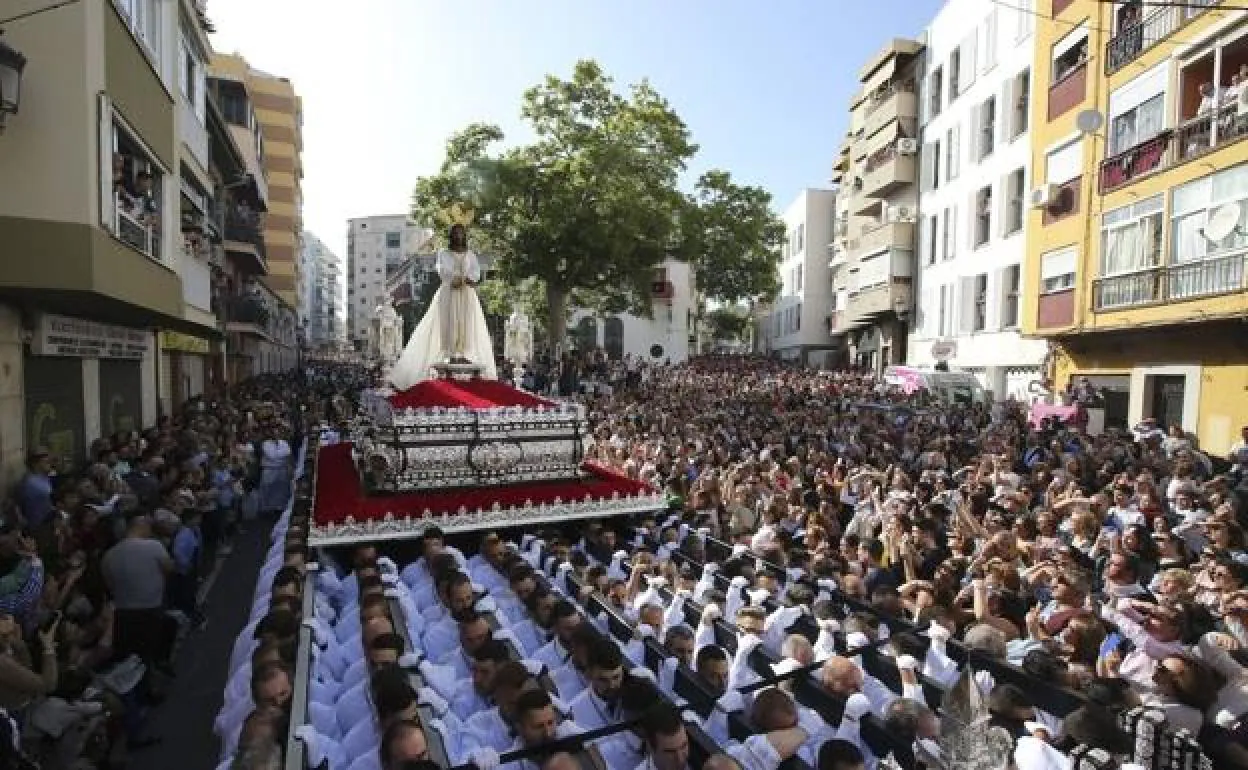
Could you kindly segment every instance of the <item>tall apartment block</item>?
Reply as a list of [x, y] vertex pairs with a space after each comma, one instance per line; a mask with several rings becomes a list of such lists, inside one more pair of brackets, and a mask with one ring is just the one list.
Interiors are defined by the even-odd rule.
[[836, 191], [811, 188], [802, 191], [781, 215], [787, 230], [780, 266], [781, 291], [760, 323], [762, 346], [770, 355], [816, 367], [836, 366], [843, 351], [837, 341], [827, 333], [827, 310], [833, 301], [826, 248], [832, 237], [837, 200]]
[[1039, 377], [1046, 346], [1043, 341], [1020, 337], [1022, 266], [1026, 249], [1026, 201], [1031, 177], [1030, 116], [1034, 14], [1022, 7], [1010, 8], [988, 0], [949, 0], [927, 28], [924, 64], [919, 78], [918, 114], [921, 127], [919, 211], [916, 270], [916, 302], [907, 349], [907, 363], [926, 368], [945, 360], [951, 368], [973, 372], [999, 399], [1011, 395], [1024, 400]]
[[850, 103], [850, 128], [834, 167], [832, 181], [840, 183], [841, 206], [832, 231], [838, 239], [824, 245], [832, 272], [832, 294], [836, 297], [826, 321], [828, 335], [843, 339], [849, 364], [874, 371], [905, 361], [908, 327], [913, 309], [915, 236], [919, 186], [918, 79], [922, 70], [923, 42], [895, 38], [874, 55], [859, 72], [860, 87]]
[[1083, 378], [1100, 391], [1107, 426], [1131, 426], [1148, 417], [1195, 435], [1207, 452], [1226, 453], [1248, 419], [1248, 270], [1248, 74], [1248, 14], [1211, 0], [1169, 5], [1056, 0], [1040, 4], [1054, 18], [1037, 18], [1031, 122], [1034, 172], [1029, 194], [1022, 330], [1050, 342], [1049, 371], [1058, 389]]
[[376, 309], [382, 302], [391, 300], [386, 284], [390, 273], [400, 270], [407, 263], [409, 258], [429, 248], [433, 234], [431, 230], [411, 223], [405, 215], [383, 215], [348, 219], [348, 241], [345, 280], [347, 291], [347, 307], [346, 311], [347, 339], [358, 350], [366, 349], [370, 324]]
[[305, 310], [299, 307], [299, 239], [303, 230], [302, 215], [302, 103], [289, 80], [257, 70], [239, 55], [216, 54], [211, 62], [214, 77], [246, 83], [263, 143], [263, 162], [268, 184], [268, 212], [263, 226], [269, 272], [261, 280], [281, 299], [305, 318]]

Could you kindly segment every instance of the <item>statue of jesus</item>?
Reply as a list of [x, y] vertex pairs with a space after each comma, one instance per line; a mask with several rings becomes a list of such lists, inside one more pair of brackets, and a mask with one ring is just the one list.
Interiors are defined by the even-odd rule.
[[473, 215], [456, 205], [451, 210], [452, 223], [448, 236], [448, 248], [439, 252], [436, 261], [436, 268], [441, 284], [423, 318], [412, 333], [403, 352], [390, 373], [390, 382], [397, 390], [406, 390], [421, 381], [435, 377], [433, 366], [446, 363], [473, 364], [480, 368], [479, 377], [497, 379], [492, 342], [476, 290], [482, 278], [480, 265], [476, 256], [468, 247], [466, 227]]

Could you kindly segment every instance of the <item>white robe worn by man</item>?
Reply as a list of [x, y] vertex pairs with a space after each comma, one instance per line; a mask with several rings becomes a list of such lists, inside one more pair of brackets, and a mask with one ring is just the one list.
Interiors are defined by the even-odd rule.
[[424, 317], [413, 332], [403, 352], [390, 373], [390, 382], [398, 390], [405, 390], [436, 375], [433, 368], [437, 364], [468, 361], [480, 368], [480, 378], [497, 379], [491, 336], [474, 286], [481, 281], [481, 268], [475, 254], [467, 248], [466, 228], [458, 223], [452, 226], [449, 239], [450, 248], [438, 253], [436, 267], [441, 283]]

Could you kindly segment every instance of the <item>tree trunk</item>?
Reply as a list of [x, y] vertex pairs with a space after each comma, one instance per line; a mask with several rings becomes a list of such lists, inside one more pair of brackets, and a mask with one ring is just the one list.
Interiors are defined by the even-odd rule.
[[547, 306], [549, 311], [548, 334], [548, 352], [552, 361], [557, 361], [566, 347], [567, 307], [568, 292], [547, 281], [545, 287]]

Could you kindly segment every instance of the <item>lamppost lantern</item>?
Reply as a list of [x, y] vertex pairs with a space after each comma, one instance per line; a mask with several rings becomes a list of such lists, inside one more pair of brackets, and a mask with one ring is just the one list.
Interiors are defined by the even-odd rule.
[[27, 60], [25, 56], [0, 38], [0, 134], [4, 131], [6, 117], [10, 114], [17, 114], [20, 100], [21, 84], [22, 76]]
[[898, 318], [903, 320], [909, 315], [909, 303], [906, 297], [902, 296], [898, 296], [894, 298], [893, 305], [893, 309]]

